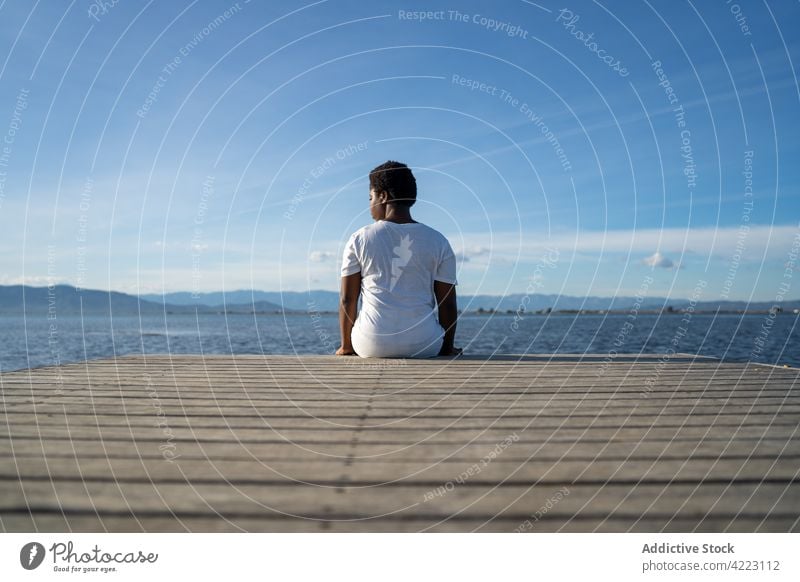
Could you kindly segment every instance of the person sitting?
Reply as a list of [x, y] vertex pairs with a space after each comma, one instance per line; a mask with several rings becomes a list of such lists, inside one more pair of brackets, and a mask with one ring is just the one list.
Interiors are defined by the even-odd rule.
[[[370, 213], [375, 222], [359, 229], [350, 236], [345, 246], [342, 262], [339, 316], [342, 340], [336, 355], [357, 355], [361, 357], [396, 358], [422, 358], [459, 355], [463, 350], [454, 346], [457, 319], [456, 278], [455, 255], [446, 237], [431, 227], [413, 220], [409, 211], [417, 199], [416, 180], [407, 165], [394, 161], [388, 161], [370, 171]], [[359, 295], [362, 295], [362, 309], [358, 311]]]

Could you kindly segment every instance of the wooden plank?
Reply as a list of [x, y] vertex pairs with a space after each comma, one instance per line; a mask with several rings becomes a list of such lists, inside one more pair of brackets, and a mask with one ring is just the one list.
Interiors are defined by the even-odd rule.
[[[797, 441], [776, 439], [735, 439], [688, 441], [667, 440], [651, 441], [582, 440], [570, 443], [551, 440], [538, 443], [528, 443], [526, 447], [510, 447], [503, 452], [503, 460], [522, 462], [532, 459], [545, 462], [555, 462], [567, 460], [682, 460], [690, 459], [713, 461], [720, 459], [781, 459], [789, 461], [800, 457], [800, 445]], [[346, 450], [334, 456], [326, 456], [288, 442], [263, 444], [220, 442], [195, 443], [183, 442], [177, 451], [183, 459], [212, 460], [248, 460], [258, 462], [281, 462], [304, 463], [327, 459], [345, 460], [352, 452], [354, 459], [373, 460], [383, 462], [404, 462], [410, 458], [419, 462], [462, 463], [483, 457], [493, 448], [495, 444], [483, 442], [442, 444], [427, 441], [410, 447], [400, 447], [388, 452], [382, 452], [382, 446], [359, 442], [355, 451]], [[151, 442], [83, 441], [73, 447], [69, 440], [16, 439], [0, 450], [0, 463], [14, 464], [15, 460], [28, 457], [65, 458], [124, 458], [165, 460], [161, 450]]]
[[728, 515], [797, 517], [797, 508], [800, 503], [800, 483], [709, 483], [699, 487], [695, 484], [671, 483], [619, 483], [572, 485], [568, 483], [549, 483], [538, 486], [509, 484], [504, 486], [462, 485], [426, 502], [434, 488], [427, 486], [388, 485], [380, 487], [324, 486], [298, 484], [290, 485], [242, 485], [194, 483], [189, 487], [184, 483], [140, 483], [97, 481], [61, 481], [56, 483], [34, 480], [0, 481], [0, 515], [27, 507], [31, 509], [110, 512], [122, 510], [164, 513], [179, 512], [207, 515], [277, 515], [302, 519], [366, 519], [405, 513], [426, 516], [478, 515], [488, 517], [506, 514], [534, 515], [564, 486], [569, 491], [552, 510], [553, 517], [568, 519], [572, 516], [592, 517], [665, 515], [679, 517], [701, 517], [712, 511]]
[[676, 423], [737, 426], [743, 424], [759, 425], [765, 423], [780, 425], [796, 426], [800, 417], [800, 411], [786, 412], [780, 407], [722, 407], [701, 409], [684, 407], [648, 409], [582, 408], [569, 409], [521, 407], [485, 410], [481, 407], [413, 410], [383, 407], [338, 409], [328, 407], [322, 408], [263, 406], [254, 407], [232, 406], [184, 407], [150, 403], [149, 405], [131, 405], [107, 406], [42, 404], [15, 407], [0, 417], [0, 425], [76, 425], [85, 423], [114, 425], [145, 424], [134, 422], [140, 418], [152, 419], [157, 416], [179, 423], [180, 419], [189, 419], [196, 427], [202, 418], [226, 419], [215, 422], [219, 426], [245, 426], [239, 419], [263, 419], [252, 423], [254, 427], [299, 421], [324, 423], [333, 426], [350, 426], [354, 423], [371, 426], [407, 426], [416, 422], [433, 426], [450, 426], [453, 422], [475, 420], [486, 426], [500, 420], [522, 426], [534, 424], [540, 427], [562, 426], [564, 422], [576, 425], [607, 423], [610, 427], [623, 423], [630, 426], [648, 426], [660, 423], [672, 424]]
[[[208, 532], [223, 533], [266, 532], [430, 532], [449, 533], [458, 532], [507, 533], [515, 532], [530, 516], [522, 515], [493, 517], [489, 516], [463, 518], [458, 516], [380, 518], [349, 520], [305, 520], [242, 516], [208, 517], [181, 514], [152, 516], [145, 514], [103, 513], [99, 515], [70, 512], [66, 515], [56, 512], [50, 513], [5, 515], [0, 522], [0, 530], [10, 532], [30, 532], [34, 531], [87, 533], [100, 532]], [[662, 516], [654, 516], [643, 519], [621, 515], [606, 519], [594, 518], [578, 518], [569, 520], [545, 516], [523, 531], [532, 533], [565, 532], [594, 532], [683, 533], [695, 530], [719, 533], [764, 533], [799, 532], [800, 528], [791, 518], [751, 517], [736, 515], [702, 518]]]
[[434, 489], [450, 482], [459, 487], [459, 479], [469, 486], [491, 486], [502, 481], [503, 485], [626, 482], [673, 482], [678, 483], [739, 482], [800, 483], [797, 465], [773, 459], [728, 459], [712, 461], [688, 459], [670, 462], [662, 460], [610, 460], [602, 459], [543, 461], [532, 458], [521, 461], [510, 461], [502, 457], [483, 464], [484, 454], [452, 463], [420, 462], [408, 457], [403, 462], [387, 463], [379, 459], [319, 458], [300, 463], [281, 461], [255, 463], [250, 460], [192, 460], [181, 457], [168, 461], [163, 458], [157, 460], [113, 459], [17, 458], [14, 464], [0, 462], [0, 480], [12, 481], [17, 477], [27, 480], [78, 481], [113, 481], [169, 483], [229, 483], [233, 485], [262, 484], [291, 484], [296, 481], [331, 486], [346, 485], [368, 487], [397, 482]]
[[99, 414], [69, 413], [65, 416], [63, 411], [9, 414], [0, 420], [0, 435], [19, 434], [14, 427], [63, 428], [65, 432], [75, 427], [89, 426], [103, 428], [126, 427], [149, 428], [167, 425], [171, 428], [212, 429], [263, 429], [268, 427], [277, 430], [300, 429], [325, 429], [338, 430], [358, 427], [363, 430], [392, 427], [398, 430], [456, 428], [465, 429], [486, 427], [512, 429], [523, 429], [533, 426], [542, 429], [591, 427], [598, 428], [619, 428], [724, 427], [752, 427], [775, 426], [796, 427], [800, 422], [799, 415], [784, 415], [774, 412], [752, 414], [736, 413], [683, 415], [668, 413], [653, 415], [624, 415], [578, 413], [571, 415], [522, 415], [514, 413], [499, 413], [494, 415], [470, 414], [420, 414], [404, 416], [400, 414], [364, 414], [357, 416], [342, 415], [332, 412], [312, 414], [309, 410], [284, 414], [275, 409], [258, 415], [255, 411], [232, 414], [220, 411], [200, 415], [175, 413], [157, 415], [152, 409], [118, 414]]
[[[50, 434], [34, 431], [27, 435], [15, 435], [2, 441], [13, 443], [48, 440], [65, 445], [80, 446], [93, 442], [136, 444], [171, 442], [192, 444], [235, 443], [246, 447], [291, 443], [297, 446], [306, 446], [321, 453], [331, 450], [335, 451], [350, 443], [375, 446], [376, 450], [387, 454], [399, 449], [427, 444], [462, 446], [466, 443], [496, 443], [510, 435], [509, 431], [488, 429], [450, 430], [436, 432], [394, 431], [364, 436], [353, 431], [323, 431], [271, 430], [265, 429], [254, 436], [243, 436], [237, 431], [221, 431], [211, 434], [188, 431], [177, 433], [173, 430], [171, 436], [155, 430], [140, 435], [120, 429], [115, 435], [86, 430], [79, 435], [52, 430]], [[797, 430], [787, 431], [777, 434], [769, 428], [737, 428], [724, 431], [705, 429], [691, 431], [678, 428], [649, 430], [644, 436], [640, 430], [608, 429], [568, 429], [536, 431], [531, 429], [524, 435], [517, 431], [519, 442], [530, 446], [564, 444], [582, 445], [586, 443], [675, 443], [694, 444], [698, 442], [717, 442], [748, 446], [753, 442], [770, 441], [784, 443], [791, 447], [798, 447]]]
[[771, 381], [766, 387], [763, 382], [739, 386], [721, 381], [694, 386], [687, 382], [673, 386], [661, 383], [656, 390], [644, 390], [642, 383], [610, 385], [604, 384], [581, 386], [575, 383], [549, 386], [542, 384], [515, 386], [511, 383], [488, 382], [479, 379], [471, 383], [438, 385], [432, 382], [406, 386], [402, 389], [389, 388], [386, 383], [371, 385], [365, 381], [358, 386], [308, 385], [278, 385], [261, 382], [250, 384], [239, 384], [234, 381], [211, 383], [161, 383], [129, 385], [123, 382], [98, 385], [84, 381], [67, 386], [14, 384], [6, 382], [2, 387], [5, 396], [45, 397], [112, 396], [149, 397], [152, 393], [175, 397], [209, 397], [226, 398], [263, 397], [287, 399], [291, 397], [310, 398], [324, 394], [327, 400], [362, 400], [374, 394], [386, 398], [407, 398], [425, 400], [443, 399], [453, 396], [468, 398], [493, 397], [511, 400], [518, 397], [571, 399], [576, 400], [598, 398], [656, 399], [681, 395], [685, 397], [776, 396], [797, 397], [800, 393], [797, 388]]

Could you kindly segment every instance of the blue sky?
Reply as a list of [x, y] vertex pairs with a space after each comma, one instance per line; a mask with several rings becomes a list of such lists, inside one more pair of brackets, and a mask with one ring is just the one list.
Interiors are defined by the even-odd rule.
[[800, 297], [800, 279], [791, 268], [800, 238], [798, 119], [800, 115], [798, 7], [797, 2], [450, 2], [131, 2], [29, 2], [5, 0], [0, 11], [0, 284], [63, 282], [132, 293], [253, 288], [268, 290], [338, 289], [341, 248], [351, 232], [369, 222], [367, 172], [389, 158], [412, 166], [420, 189], [413, 216], [445, 233], [459, 256], [460, 293], [526, 292], [578, 295], [633, 295], [651, 278], [647, 294], [688, 298], [703, 281], [703, 299], [785, 299]]

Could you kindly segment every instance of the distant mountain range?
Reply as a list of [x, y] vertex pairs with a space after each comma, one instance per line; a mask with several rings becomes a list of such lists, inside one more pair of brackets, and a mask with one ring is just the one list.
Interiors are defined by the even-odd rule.
[[[153, 294], [140, 295], [143, 299], [176, 305], [228, 305], [249, 304], [253, 301], [263, 301], [283, 306], [288, 310], [317, 311], [334, 311], [338, 309], [339, 293], [323, 290], [274, 292], [251, 290], [235, 290], [223, 292], [201, 293], [195, 296], [187, 292], [176, 292], [163, 295]], [[591, 296], [585, 297], [538, 294], [528, 295], [517, 293], [504, 296], [490, 295], [459, 295], [458, 300], [459, 308], [468, 311], [487, 310], [492, 309], [496, 311], [517, 310], [523, 304], [528, 311], [549, 310], [629, 310], [638, 303], [635, 297], [621, 296], [612, 298]], [[775, 304], [768, 302], [722, 301], [704, 301], [696, 304], [694, 309], [715, 311], [768, 310]], [[690, 303], [689, 299], [668, 300], [662, 297], [652, 297], [643, 299], [639, 308], [643, 310], [660, 310], [672, 306], [676, 311], [688, 307]], [[800, 300], [783, 302], [783, 309], [800, 308]]]
[[[50, 288], [18, 285], [0, 286], [0, 315], [49, 313], [52, 308], [56, 315], [81, 314], [89, 315], [128, 314], [137, 314], [150, 315], [167, 313], [195, 313], [195, 311], [215, 313], [225, 310], [222, 306], [217, 307], [200, 304], [174, 304], [160, 300], [152, 301], [130, 294], [97, 290], [79, 289], [69, 285], [56, 285]], [[281, 306], [265, 301], [258, 301], [254, 304], [250, 301], [237, 305], [227, 304], [227, 311], [234, 313], [273, 312], [282, 310]]]
[[[52, 306], [58, 314], [142, 314], [149, 315], [166, 313], [221, 313], [267, 313], [285, 311], [337, 311], [339, 293], [323, 290], [276, 292], [241, 290], [194, 294], [187, 292], [178, 292], [163, 294], [145, 294], [138, 296], [117, 292], [82, 289], [67, 285], [57, 285], [51, 288], [14, 285], [0, 287], [0, 314], [47, 313]], [[617, 297], [613, 298], [534, 294], [529, 296], [517, 293], [504, 296], [486, 295], [458, 296], [459, 308], [464, 311], [490, 310], [499, 311], [517, 311], [523, 304], [527, 312], [544, 310], [563, 311], [586, 310], [590, 311], [629, 310], [637, 304], [635, 297]], [[770, 302], [716, 301], [705, 301], [696, 303], [695, 309], [701, 311], [740, 311], [744, 310], [763, 311], [770, 309], [774, 304]], [[680, 310], [689, 306], [689, 299], [667, 300], [662, 297], [645, 298], [639, 307], [643, 311], [668, 309]], [[784, 310], [800, 309], [800, 299], [781, 303]]]

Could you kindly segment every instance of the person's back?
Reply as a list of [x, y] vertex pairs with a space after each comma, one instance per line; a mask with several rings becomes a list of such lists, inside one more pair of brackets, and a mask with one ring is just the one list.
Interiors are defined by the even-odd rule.
[[[350, 236], [344, 250], [341, 274], [340, 321], [342, 344], [336, 355], [359, 355], [363, 357], [430, 357], [438, 355], [456, 355], [461, 352], [454, 344], [457, 314], [455, 256], [447, 239], [435, 229], [413, 220], [409, 210], [416, 200], [416, 181], [406, 164], [390, 161], [370, 171], [370, 212], [375, 223], [361, 228]], [[363, 293], [362, 311], [357, 314], [358, 297]]]
[[457, 285], [455, 257], [447, 239], [435, 229], [419, 222], [399, 223], [382, 220], [357, 230], [347, 243], [341, 273], [343, 277], [361, 271], [362, 308], [356, 320], [352, 333], [353, 347], [357, 354], [369, 357], [394, 357], [398, 356], [425, 357], [438, 355], [442, 344], [444, 330], [437, 320], [436, 299], [434, 295], [434, 281]]

